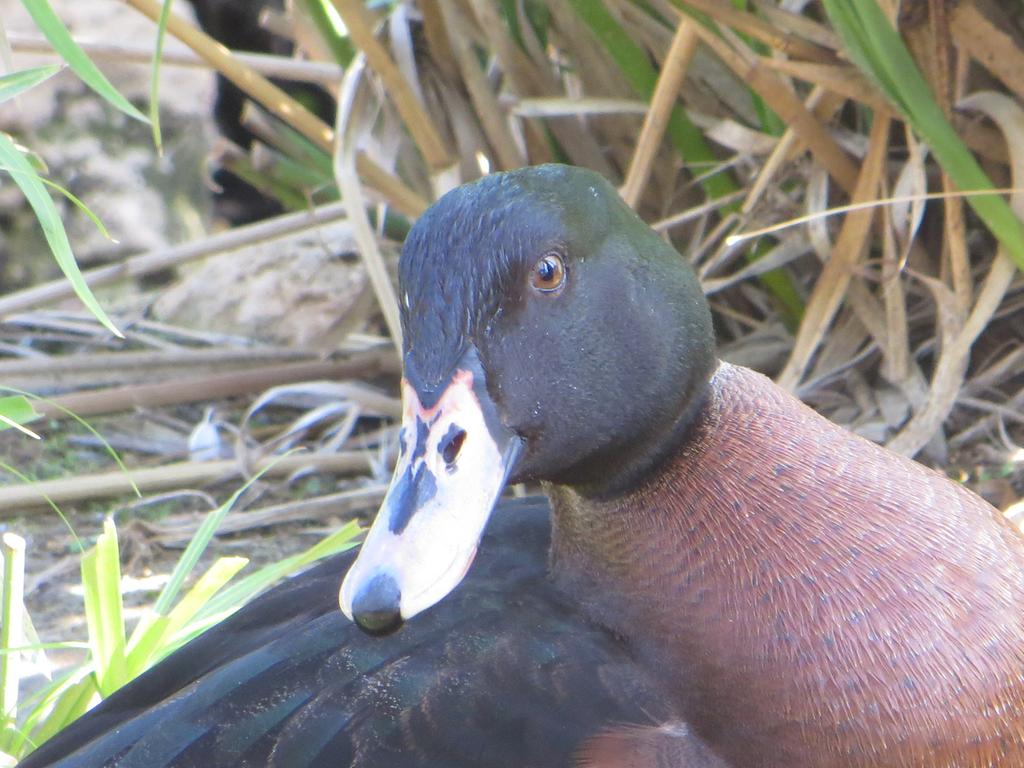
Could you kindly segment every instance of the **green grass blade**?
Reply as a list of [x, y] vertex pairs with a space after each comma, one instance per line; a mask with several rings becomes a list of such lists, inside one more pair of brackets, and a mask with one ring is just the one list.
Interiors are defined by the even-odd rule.
[[220, 166], [246, 182], [266, 196], [274, 199], [289, 211], [296, 211], [308, 208], [309, 204], [306, 198], [292, 187], [287, 184], [281, 183], [271, 175], [256, 168], [251, 161], [248, 155], [230, 154], [221, 159]]
[[56, 51], [79, 77], [96, 93], [117, 109], [137, 120], [148, 122], [147, 118], [117, 91], [73, 39], [70, 33], [46, 0], [21, 0], [24, 6], [40, 30]]
[[[651, 99], [659, 76], [645, 52], [622, 28], [600, 0], [570, 0], [571, 5], [577, 14], [588, 26], [634, 90], [645, 99]], [[694, 166], [702, 164], [708, 167], [719, 165], [720, 161], [711, 150], [700, 130], [690, 121], [678, 103], [673, 107], [667, 128], [667, 135], [687, 164]], [[798, 291], [787, 274], [779, 269], [760, 276], [760, 280], [774, 295], [790, 325], [796, 327], [803, 312], [803, 302]], [[716, 173], [705, 176], [699, 183], [712, 200], [734, 192], [739, 188], [728, 174]], [[748, 252], [747, 259], [755, 262], [761, 253], [756, 249]], [[736, 203], [723, 208], [723, 212], [735, 210], [740, 206]]]
[[3, 591], [0, 606], [0, 647], [4, 652], [0, 657], [0, 732], [3, 750], [8, 751], [17, 736], [16, 725], [18, 710], [18, 697], [21, 674], [21, 654], [12, 651], [23, 644], [22, 634], [24, 611], [23, 605], [24, 587], [25, 546], [24, 539], [12, 533], [5, 533], [2, 538]]
[[121, 574], [116, 529], [112, 520], [108, 517], [104, 522], [104, 532], [99, 536], [95, 547], [82, 556], [82, 576], [90, 647], [99, 692], [105, 697], [128, 681], [121, 587]]
[[154, 614], [142, 633], [134, 632], [129, 645], [129, 671], [133, 678], [168, 654], [174, 646], [169, 641], [185, 630], [196, 615], [249, 561], [243, 557], [222, 557], [217, 560], [200, 578], [166, 617]]
[[[62, 521], [68, 529], [74, 541], [76, 546], [79, 550], [83, 549], [82, 544], [70, 522], [58, 505], [47, 494], [41, 494], [41, 496]], [[20, 481], [31, 486], [37, 486], [37, 481], [29, 477], [19, 470], [8, 463], [0, 461], [0, 470], [7, 472], [15, 477]]]
[[547, 47], [549, 38], [548, 31], [550, 23], [551, 11], [545, 2], [538, 0], [499, 0], [499, 8], [506, 21], [511, 35], [521, 47], [525, 48], [520, 16], [521, 11], [523, 20], [531, 27], [531, 33], [537, 40], [541, 48]]
[[58, 212], [44, 185], [31, 165], [9, 136], [0, 131], [0, 169], [7, 171], [18, 185], [33, 209], [52, 252], [58, 264], [79, 298], [92, 313], [108, 330], [120, 338], [124, 337], [103, 310], [80, 272]]
[[347, 67], [355, 57], [356, 51], [348, 36], [340, 17], [331, 2], [327, 0], [299, 0], [298, 4], [308, 15], [337, 62], [343, 67]]
[[31, 68], [14, 72], [0, 77], [0, 103], [11, 99], [43, 82], [61, 70], [63, 65], [56, 64]]
[[187, 632], [176, 638], [176, 645], [182, 644], [231, 613], [269, 585], [299, 569], [330, 555], [345, 551], [356, 546], [355, 538], [362, 532], [355, 520], [350, 522], [303, 552], [266, 566], [231, 585], [212, 598], [196, 615], [196, 621], [189, 627]]
[[[82, 679], [72, 682], [66, 682], [57, 690], [52, 708], [48, 699], [39, 705], [31, 717], [25, 723], [24, 730], [31, 732], [31, 741], [35, 746], [39, 746], [79, 717], [87, 710], [97, 691], [92, 675], [87, 675]], [[75, 670], [69, 680], [80, 674], [81, 670]]]
[[0, 431], [11, 428], [15, 428], [36, 439], [40, 439], [39, 435], [22, 426], [40, 417], [27, 397], [19, 396], [0, 397]]
[[[903, 41], [875, 0], [823, 0], [827, 14], [842, 38], [850, 57], [879, 87], [903, 115], [916, 133], [927, 143], [943, 169], [961, 190], [992, 189], [993, 185], [946, 117]], [[1020, 269], [1024, 269], [1024, 227], [1003, 198], [995, 194], [970, 196], [966, 199]]]
[[165, 41], [167, 21], [169, 16], [173, 0], [164, 0], [159, 19], [156, 41], [152, 64], [149, 105], [148, 111], [154, 145], [158, 154], [162, 154], [162, 141], [159, 112], [159, 84], [163, 50]]
[[189, 621], [240, 571], [249, 563], [248, 557], [220, 557], [196, 583], [182, 599], [169, 615], [170, 621], [169, 631], [172, 635], [182, 630]]
[[104, 531], [98, 538], [96, 546], [97, 554], [97, 580], [104, 626], [104, 633], [109, 649], [109, 669], [106, 676], [111, 692], [127, 682], [125, 662], [125, 652], [126, 648], [123, 615], [123, 598], [121, 588], [121, 573], [118, 541], [116, 528], [112, 518], [105, 518], [104, 523]]
[[154, 606], [154, 611], [159, 615], [168, 615], [188, 575], [193, 569], [212, 538], [223, 517], [228, 513], [243, 493], [267, 471], [272, 467], [274, 463], [270, 463], [233, 493], [231, 497], [222, 505], [208, 514], [188, 544]]
[[[95, 549], [91, 549], [82, 555], [80, 566], [81, 570], [84, 607], [91, 655], [96, 672], [97, 679], [101, 678], [101, 670], [105, 663], [107, 645], [104, 639], [98, 598], [99, 588], [96, 572], [96, 563], [97, 557]], [[102, 689], [102, 683], [98, 686]]]
[[102, 236], [113, 243], [118, 243], [97, 215], [79, 198], [66, 188], [41, 174], [46, 172], [46, 164], [37, 154], [24, 147], [19, 147], [37, 175], [38, 180], [43, 184], [58, 192], [70, 202], [91, 221]]
[[[22, 709], [28, 713], [25, 717], [11, 746], [11, 752], [17, 756], [23, 757], [27, 744], [31, 750], [66, 726], [84, 712], [97, 692], [89, 664], [78, 664], [63, 671], [56, 678], [25, 698], [22, 703]], [[53, 643], [45, 645], [58, 647], [63, 645], [81, 647], [78, 643]]]
[[149, 660], [158, 655], [160, 646], [167, 634], [166, 629], [170, 622], [169, 617], [159, 615], [150, 611], [143, 616], [130, 637], [127, 647], [127, 657], [129, 674], [133, 679], [146, 669], [149, 664]]
[[278, 121], [271, 121], [273, 131], [271, 135], [266, 137], [268, 142], [272, 143], [282, 152], [297, 162], [309, 167], [318, 176], [323, 179], [333, 180], [333, 158], [310, 141], [304, 136], [287, 125]]
[[66, 188], [47, 178], [40, 176], [39, 179], [43, 184], [57, 191], [80, 210], [94, 225], [103, 237], [114, 243], [118, 242], [110, 233], [98, 216], [79, 198]]
[[[784, 121], [769, 107], [765, 103], [762, 97], [752, 89], [748, 89], [754, 109], [757, 115], [762, 131], [774, 136], [781, 136], [787, 127]], [[768, 45], [745, 33], [736, 30], [738, 37], [756, 53], [761, 56], [771, 56], [772, 52]], [[732, 0], [733, 7], [747, 13], [750, 9], [748, 0]]]

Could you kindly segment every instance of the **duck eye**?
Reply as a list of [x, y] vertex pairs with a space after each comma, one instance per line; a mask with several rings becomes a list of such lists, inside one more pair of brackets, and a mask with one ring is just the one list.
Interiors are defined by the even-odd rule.
[[550, 253], [538, 260], [531, 271], [530, 278], [531, 285], [536, 289], [542, 292], [549, 293], [559, 290], [565, 282], [566, 270], [562, 259], [558, 254]]

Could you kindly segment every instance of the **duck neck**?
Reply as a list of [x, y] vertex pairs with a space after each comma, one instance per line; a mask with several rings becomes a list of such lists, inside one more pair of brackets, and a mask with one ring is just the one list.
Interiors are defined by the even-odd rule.
[[664, 498], [678, 498], [679, 476], [698, 466], [721, 413], [713, 382], [717, 373], [688, 408], [635, 458], [601, 484], [548, 484], [544, 487], [553, 507], [551, 566], [553, 578], [568, 592], [581, 598], [585, 608], [600, 622], [629, 634], [620, 624], [640, 618], [646, 608], [637, 601], [640, 595], [653, 595], [652, 610], [663, 610], [660, 591], [639, 589], [636, 581], [664, 571], [658, 564], [668, 556], [684, 567], [678, 559], [693, 547], [690, 534], [698, 535], [702, 522], [687, 517], [682, 510], [664, 503]]

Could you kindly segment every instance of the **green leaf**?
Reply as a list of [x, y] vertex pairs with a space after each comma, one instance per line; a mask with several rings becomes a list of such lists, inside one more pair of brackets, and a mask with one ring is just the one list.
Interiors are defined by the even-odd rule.
[[[58, 505], [45, 493], [39, 492], [41, 496], [62, 521], [68, 529], [74, 541], [77, 548], [81, 549], [81, 543], [73, 527]], [[0, 469], [10, 474], [16, 478], [21, 482], [38, 489], [38, 482], [6, 462], [0, 461]]]
[[112, 237], [103, 223], [95, 213], [90, 209], [86, 205], [83, 201], [67, 189], [49, 179], [40, 176], [39, 179], [43, 184], [56, 190], [84, 214], [91, 221], [102, 236], [115, 244], [119, 241]]
[[9, 751], [11, 742], [17, 739], [16, 725], [19, 685], [22, 674], [22, 654], [9, 652], [22, 644], [25, 611], [23, 603], [24, 592], [25, 546], [24, 539], [12, 533], [3, 534], [2, 545], [2, 598], [0, 602], [0, 646], [5, 652], [0, 658], [0, 722], [3, 726], [3, 748]]
[[193, 536], [176, 565], [167, 584], [165, 585], [154, 606], [154, 611], [159, 615], [168, 615], [183, 584], [212, 538], [223, 518], [234, 505], [243, 493], [273, 465], [268, 464], [234, 492], [226, 502], [208, 514]]
[[[994, 186], [947, 119], [902, 39], [875, 0], [823, 0], [825, 9], [833, 25], [842, 38], [850, 59], [875, 82], [913, 129], [928, 145], [943, 169], [961, 190], [969, 191], [990, 189]], [[966, 199], [1020, 269], [1024, 269], [1024, 227], [1003, 198], [993, 195], [970, 195]]]
[[58, 54], [62, 57], [76, 74], [95, 92], [116, 108], [129, 116], [142, 122], [148, 122], [147, 118], [116, 90], [73, 39], [70, 33], [46, 0], [21, 0], [24, 6], [39, 28]]
[[355, 56], [356, 51], [348, 36], [343, 23], [336, 9], [329, 0], [300, 0], [300, 7], [307, 13], [334, 57], [337, 63], [344, 67], [348, 66]]
[[128, 681], [121, 587], [121, 573], [116, 529], [112, 520], [108, 517], [104, 522], [104, 532], [99, 536], [95, 547], [83, 555], [81, 567], [87, 625], [97, 687], [104, 698]]
[[[104, 448], [108, 454], [126, 477], [135, 495], [141, 499], [142, 495], [131, 474], [118, 453], [113, 447], [92, 424], [74, 412], [54, 400], [42, 397], [21, 389], [0, 384], [0, 391], [6, 391], [13, 392], [25, 398], [42, 402], [64, 414], [74, 420], [92, 435]], [[71, 532], [77, 542], [73, 529]], [[58, 513], [63, 517], [58, 508]]]
[[170, 620], [168, 616], [162, 616], [150, 610], [143, 615], [128, 641], [127, 650], [127, 657], [129, 673], [133, 679], [148, 667], [151, 659], [159, 658], [159, 650], [162, 643], [167, 634], [167, 630]]
[[91, 701], [97, 692], [93, 676], [87, 675], [81, 679], [77, 679], [82, 670], [76, 669], [68, 677], [53, 688], [52, 694], [36, 707], [25, 725], [26, 729], [36, 728], [32, 734], [32, 742], [37, 746], [43, 743], [79, 717], [87, 710]]
[[153, 141], [158, 153], [162, 155], [162, 142], [159, 112], [159, 81], [163, 50], [166, 34], [166, 27], [173, 0], [164, 0], [159, 19], [156, 43], [153, 57], [150, 87], [149, 114], [151, 125]]
[[0, 77], [0, 103], [10, 99], [30, 89], [43, 82], [62, 69], [62, 65], [57, 64], [31, 68], [11, 73]]
[[206, 629], [236, 610], [261, 591], [277, 581], [305, 566], [328, 556], [353, 548], [356, 544], [355, 539], [362, 531], [357, 522], [352, 521], [303, 552], [268, 565], [236, 582], [220, 592], [208, 602], [196, 616], [196, 621], [184, 632], [175, 639], [175, 647], [179, 647]]
[[38, 439], [38, 435], [20, 427], [40, 417], [39, 413], [35, 411], [31, 403], [25, 396], [19, 396], [0, 397], [0, 431], [11, 428], [17, 428]]
[[58, 212], [43, 183], [24, 155], [7, 134], [0, 132], [0, 168], [9, 172], [32, 207], [43, 231], [55, 259], [81, 301], [108, 330], [120, 338], [124, 337], [103, 310], [82, 275], [74, 258], [69, 241]]
[[133, 678], [168, 654], [173, 647], [169, 641], [186, 629], [196, 615], [249, 561], [243, 557], [221, 557], [211, 566], [182, 598], [172, 611], [167, 616], [151, 613], [140, 623], [129, 642], [128, 662], [130, 674]]

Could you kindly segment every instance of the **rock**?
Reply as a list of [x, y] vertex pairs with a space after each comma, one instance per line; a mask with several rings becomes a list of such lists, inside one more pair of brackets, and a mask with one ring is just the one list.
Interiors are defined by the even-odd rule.
[[376, 308], [365, 270], [359, 259], [349, 225], [345, 222], [212, 257], [183, 270], [183, 276], [177, 284], [163, 291], [153, 306], [153, 313], [160, 321], [200, 329], [217, 331], [321, 351], [332, 351], [349, 331], [363, 327]]

